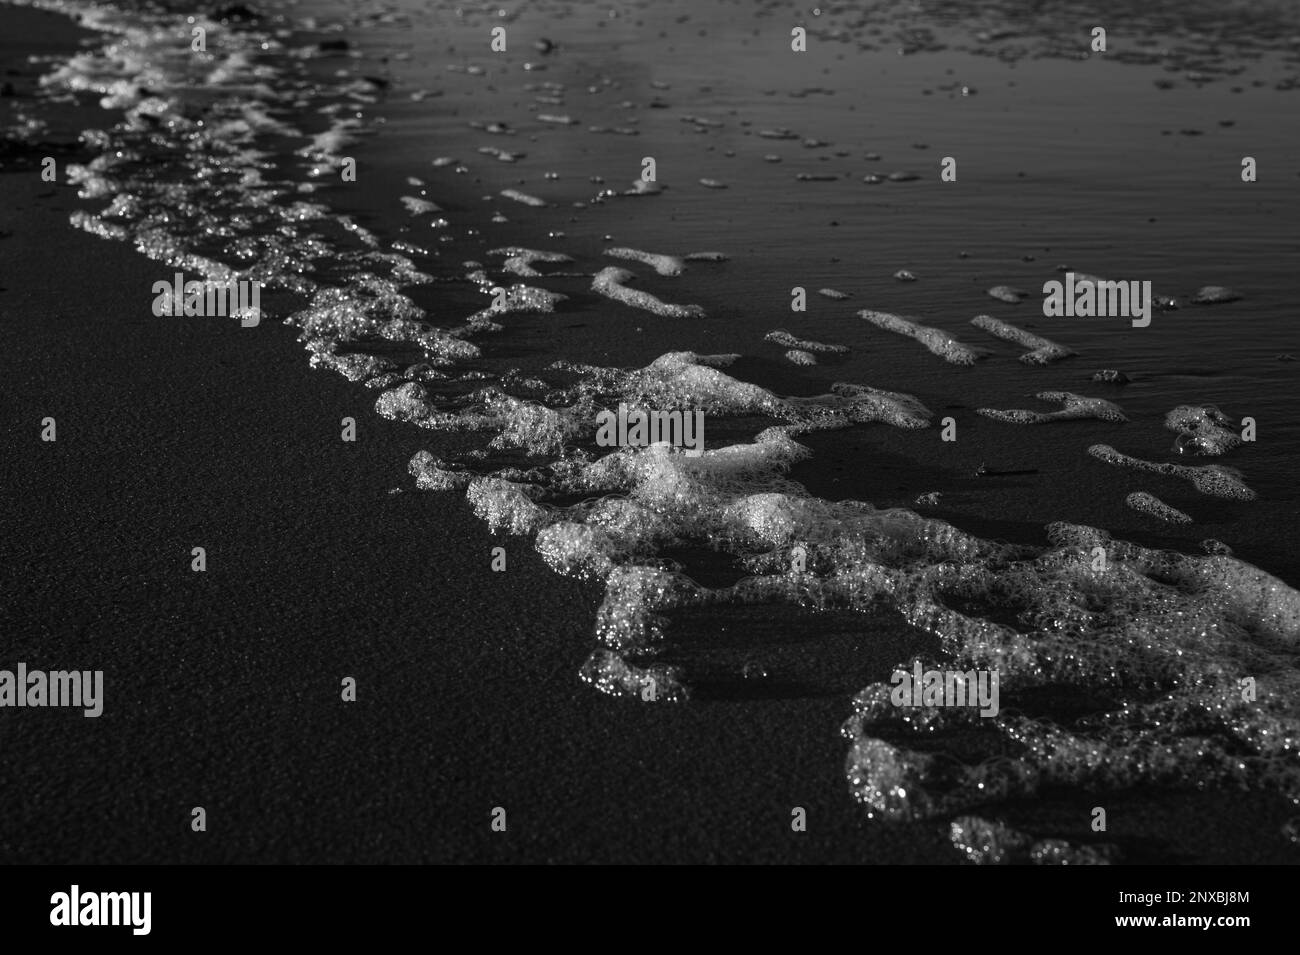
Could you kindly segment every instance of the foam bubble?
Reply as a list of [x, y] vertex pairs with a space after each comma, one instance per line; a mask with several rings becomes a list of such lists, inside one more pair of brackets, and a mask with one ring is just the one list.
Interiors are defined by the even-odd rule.
[[1207, 456], [1219, 456], [1241, 445], [1242, 441], [1236, 432], [1229, 430], [1234, 422], [1214, 406], [1179, 405], [1165, 416], [1165, 427], [1178, 433], [1176, 448], [1180, 453], [1189, 453]]

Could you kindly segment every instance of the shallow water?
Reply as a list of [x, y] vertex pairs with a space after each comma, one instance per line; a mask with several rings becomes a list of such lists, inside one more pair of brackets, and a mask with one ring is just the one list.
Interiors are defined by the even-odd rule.
[[[1041, 20], [996, 3], [963, 20], [962, 5], [829, 7], [794, 18], [783, 5], [685, 2], [599, 6], [269, 5], [276, 15], [231, 29], [207, 20], [209, 57], [191, 55], [183, 16], [102, 8], [85, 16], [109, 44], [51, 70], [46, 93], [103, 98], [104, 128], [85, 137], [101, 157], [73, 171], [84, 197], [105, 206], [73, 223], [198, 277], [259, 279], [282, 296], [265, 311], [298, 327], [312, 362], [375, 390], [377, 413], [429, 430], [429, 450], [409, 462], [414, 488], [465, 495], [488, 528], [529, 537], [555, 571], [604, 581], [591, 658], [575, 678], [635, 704], [687, 700], [728, 679], [757, 693], [792, 683], [789, 660], [762, 650], [710, 657], [686, 639], [755, 604], [794, 633], [817, 634], [833, 614], [885, 615], [927, 662], [1001, 673], [1004, 710], [991, 720], [964, 708], [896, 708], [885, 682], [857, 688], [845, 723], [847, 788], [872, 817], [954, 819], [954, 845], [1030, 844], [968, 817], [1062, 785], [1100, 792], [1136, 785], [1267, 788], [1300, 799], [1300, 596], [1291, 544], [1299, 524], [1293, 458], [1296, 336], [1289, 323], [1297, 248], [1294, 97], [1300, 17], [1288, 7], [1106, 4], [1039, 7]], [[1065, 270], [1146, 282], [1177, 303], [1137, 329], [1121, 318], [1044, 318], [1039, 289]], [[659, 448], [597, 448], [596, 414], [623, 403], [705, 412], [707, 452], [697, 460]], [[1050, 843], [1025, 850], [1048, 861], [1097, 861], [1109, 852]], [[921, 477], [885, 491], [874, 464], [897, 454]], [[1259, 439], [1234, 446], [1209, 428], [1251, 416]], [[1202, 286], [1230, 286], [1240, 301], [1195, 304]], [[1108, 27], [1111, 53], [1084, 57], [1095, 24]], [[1026, 347], [1075, 351], [1043, 365], [1023, 361]], [[791, 53], [790, 28], [809, 28], [809, 52]], [[1098, 368], [1125, 372], [1125, 387], [1089, 380]], [[1188, 459], [1207, 442], [1224, 451], [1212, 465]], [[1026, 290], [1019, 303], [989, 298], [997, 285]], [[656, 162], [656, 188], [637, 187], [647, 156]], [[1259, 182], [1240, 181], [1241, 157], [1258, 160]], [[492, 53], [489, 30], [504, 25], [509, 49]], [[1261, 568], [1201, 546], [1208, 537]], [[344, 157], [357, 158], [357, 182], [339, 176]], [[942, 158], [956, 159], [957, 181], [940, 179]], [[795, 286], [807, 292], [805, 311], [790, 310]], [[1256, 680], [1257, 699], [1242, 699], [1242, 678]], [[700, 584], [723, 567], [733, 582]]]

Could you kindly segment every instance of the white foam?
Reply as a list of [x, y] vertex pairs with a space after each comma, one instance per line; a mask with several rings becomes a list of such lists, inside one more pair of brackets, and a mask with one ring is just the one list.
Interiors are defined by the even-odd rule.
[[965, 345], [941, 330], [920, 324], [893, 314], [869, 310], [860, 310], [858, 315], [880, 328], [915, 339], [924, 345], [933, 353], [953, 364], [971, 365], [988, 354], [987, 350]]
[[790, 348], [810, 352], [836, 353], [841, 354], [849, 352], [848, 346], [827, 344], [814, 341], [801, 339], [782, 329], [769, 332], [764, 336], [764, 340]]
[[1028, 293], [1020, 289], [1003, 285], [998, 285], [987, 290], [988, 295], [1000, 301], [1013, 304], [1022, 301]]
[[1124, 454], [1107, 445], [1097, 444], [1088, 448], [1088, 453], [1098, 459], [1117, 466], [1174, 476], [1190, 481], [1198, 490], [1207, 495], [1226, 499], [1247, 501], [1256, 499], [1257, 494], [1244, 483], [1244, 477], [1240, 471], [1219, 465], [1187, 466], [1150, 462]]
[[593, 279], [592, 290], [613, 300], [629, 306], [642, 309], [664, 317], [681, 318], [695, 318], [704, 317], [704, 311], [699, 305], [681, 305], [669, 304], [646, 292], [627, 288], [624, 283], [635, 279], [634, 274], [627, 270], [615, 267], [608, 267], [599, 271]]
[[500, 191], [500, 195], [502, 196], [532, 207], [543, 207], [548, 204], [543, 200], [515, 189], [511, 188]]
[[439, 206], [432, 202], [419, 197], [409, 196], [401, 196], [400, 200], [410, 214], [414, 216], [438, 212], [441, 211]]
[[1126, 506], [1143, 513], [1169, 523], [1192, 523], [1192, 518], [1183, 512], [1165, 504], [1153, 495], [1146, 492], [1133, 492], [1125, 498]]
[[562, 253], [543, 251], [514, 246], [489, 250], [488, 255], [503, 255], [507, 257], [502, 266], [504, 270], [524, 277], [543, 277], [541, 273], [532, 268], [533, 262], [560, 263], [573, 263], [572, 257]]
[[987, 315], [980, 315], [970, 320], [972, 324], [996, 337], [1019, 345], [1030, 350], [1019, 357], [1020, 361], [1027, 364], [1044, 364], [1077, 354], [1076, 353], [1047, 339], [1020, 329]]
[[637, 261], [650, 266], [661, 275], [668, 276], [675, 276], [681, 274], [685, 269], [685, 265], [681, 257], [646, 252], [635, 249], [623, 247], [613, 247], [604, 250], [604, 254], [613, 257], [628, 260]]
[[1193, 303], [1208, 304], [1227, 303], [1240, 300], [1242, 296], [1230, 288], [1219, 286], [1202, 286], [1193, 296]]
[[1087, 397], [1068, 392], [1041, 392], [1036, 396], [1039, 400], [1062, 403], [1062, 410], [1051, 412], [1037, 412], [1029, 410], [1003, 410], [984, 408], [977, 409], [977, 413], [1006, 423], [1025, 424], [1039, 424], [1062, 420], [1071, 420], [1089, 418], [1120, 423], [1129, 421], [1118, 405], [1104, 399]]
[[1234, 422], [1214, 406], [1179, 405], [1165, 416], [1165, 427], [1179, 434], [1176, 446], [1180, 453], [1190, 453], [1207, 456], [1219, 456], [1241, 445], [1243, 440], [1231, 429]]

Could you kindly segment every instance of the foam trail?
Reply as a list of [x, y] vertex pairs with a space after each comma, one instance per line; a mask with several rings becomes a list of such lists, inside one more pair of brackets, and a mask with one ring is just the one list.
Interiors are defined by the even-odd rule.
[[[529, 312], [552, 313], [559, 302], [567, 300], [567, 296], [531, 286], [517, 284], [503, 289], [504, 296], [495, 296], [492, 304], [468, 317], [464, 326], [449, 333], [460, 337], [469, 336], [481, 331], [492, 331], [500, 328], [490, 320], [498, 315], [515, 312]], [[483, 290], [491, 295], [491, 288]]]
[[1011, 304], [1018, 303], [1024, 299], [1028, 293], [1020, 289], [1003, 285], [998, 285], [987, 290], [988, 295], [998, 300]]
[[994, 336], [1029, 349], [1026, 353], [1020, 356], [1020, 362], [1028, 364], [1044, 364], [1077, 354], [1075, 352], [1049, 340], [1020, 329], [987, 315], [980, 315], [970, 320], [972, 324]]
[[793, 349], [809, 352], [817, 352], [842, 354], [850, 351], [847, 346], [829, 344], [808, 340], [803, 340], [782, 329], [778, 329], [765, 334], [764, 340]]
[[623, 247], [605, 248], [604, 254], [613, 257], [628, 260], [637, 261], [652, 267], [661, 275], [668, 276], [675, 276], [681, 274], [685, 268], [684, 262], [680, 257], [644, 252], [639, 250]]
[[954, 364], [971, 365], [988, 354], [987, 350], [965, 345], [940, 330], [914, 322], [893, 314], [869, 310], [860, 310], [858, 315], [880, 328], [918, 340], [933, 353]]
[[607, 267], [596, 274], [592, 286], [593, 290], [613, 300], [629, 306], [642, 309], [664, 317], [681, 318], [696, 318], [704, 316], [704, 311], [699, 305], [677, 305], [666, 303], [652, 295], [643, 291], [626, 288], [623, 284], [636, 278], [632, 272], [616, 267]]
[[1198, 304], [1210, 304], [1227, 303], [1240, 300], [1242, 296], [1230, 288], [1219, 286], [1202, 286], [1194, 295], [1192, 301]]
[[488, 255], [503, 255], [508, 256], [502, 266], [504, 270], [523, 277], [543, 277], [541, 273], [532, 268], [533, 262], [560, 263], [570, 263], [574, 260], [566, 254], [536, 250], [515, 246], [489, 250]]
[[1125, 505], [1135, 510], [1169, 523], [1192, 523], [1192, 518], [1183, 512], [1165, 504], [1153, 495], [1146, 492], [1134, 492], [1125, 497]]
[[513, 200], [532, 207], [543, 207], [548, 204], [543, 200], [512, 188], [500, 191], [500, 195]]
[[1027, 410], [1003, 410], [984, 408], [977, 409], [977, 413], [999, 421], [1018, 424], [1041, 424], [1055, 421], [1092, 418], [1121, 423], [1129, 421], [1118, 406], [1104, 399], [1087, 397], [1068, 392], [1058, 392], [1048, 391], [1035, 395], [1039, 400], [1063, 403], [1064, 409], [1054, 412], [1038, 412]]
[[401, 196], [400, 200], [407, 210], [413, 216], [432, 213], [441, 211], [439, 207], [434, 203], [422, 198], [411, 196]]
[[1107, 445], [1099, 444], [1088, 447], [1089, 454], [1109, 464], [1173, 476], [1190, 481], [1198, 490], [1207, 495], [1226, 499], [1246, 501], [1255, 500], [1258, 495], [1245, 484], [1241, 472], [1220, 465], [1184, 466], [1151, 462], [1126, 455]]
[[1063, 839], [1035, 840], [1030, 836], [1003, 823], [967, 814], [952, 821], [949, 836], [953, 846], [968, 863], [976, 865], [1000, 865], [1030, 862], [1041, 865], [1108, 865], [1119, 859], [1118, 847], [1110, 844], [1076, 846]]

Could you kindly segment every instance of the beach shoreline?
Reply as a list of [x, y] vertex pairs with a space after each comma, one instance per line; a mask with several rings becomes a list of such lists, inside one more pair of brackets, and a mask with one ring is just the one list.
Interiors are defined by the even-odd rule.
[[[0, 170], [0, 380], [5, 381], [6, 506], [0, 514], [0, 563], [5, 567], [2, 665], [104, 670], [104, 716], [35, 711], [0, 713], [0, 859], [54, 864], [759, 862], [959, 863], [944, 822], [873, 824], [848, 794], [839, 726], [851, 713], [849, 690], [797, 692], [647, 706], [598, 694], [575, 676], [591, 649], [600, 586], [553, 574], [527, 538], [489, 534], [461, 493], [416, 492], [404, 463], [432, 442], [427, 433], [374, 414], [375, 392], [311, 369], [295, 330], [269, 319], [250, 329], [230, 319], [154, 317], [146, 292], [164, 269], [125, 246], [70, 227], [68, 214], [86, 206], [66, 182], [43, 183], [29, 155]], [[1105, 839], [1125, 846], [1126, 862], [1293, 862], [1294, 850], [1276, 837], [1288, 811], [1269, 794], [1133, 792], [1106, 794], [1113, 826]], [[72, 49], [81, 33], [52, 13], [0, 6], [0, 68], [11, 69], [20, 102], [40, 70], [26, 55]], [[829, 671], [845, 661], [877, 680], [917, 641], [906, 626], [870, 618], [871, 638], [839, 637], [820, 666]], [[1005, 813], [1017, 825], [1088, 843], [1088, 796], [1058, 793], [1052, 804], [1016, 803]], [[817, 631], [764, 634], [795, 649]], [[494, 546], [506, 547], [507, 571], [489, 571]], [[344, 703], [339, 687], [347, 676], [356, 679], [356, 703]], [[344, 417], [356, 419], [358, 441], [339, 439]], [[1017, 436], [1022, 460], [1049, 454]], [[491, 830], [494, 807], [507, 809], [507, 832]], [[57, 441], [40, 441], [44, 418], [57, 420]], [[206, 809], [207, 832], [190, 829], [193, 808]], [[207, 570], [191, 571], [193, 547], [205, 547]], [[61, 159], [78, 154], [73, 139], [60, 130]], [[793, 809], [806, 810], [807, 831], [791, 830]]]

